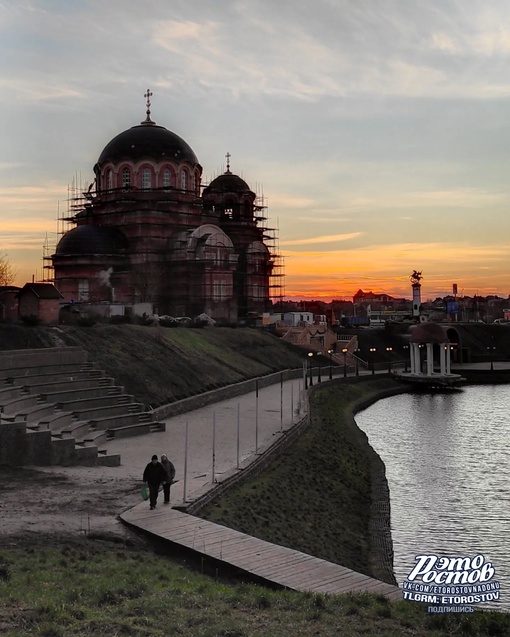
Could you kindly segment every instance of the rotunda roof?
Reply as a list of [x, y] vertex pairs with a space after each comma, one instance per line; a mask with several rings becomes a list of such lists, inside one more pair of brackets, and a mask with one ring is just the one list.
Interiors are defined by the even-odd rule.
[[105, 147], [100, 155], [97, 163], [100, 168], [107, 162], [118, 163], [124, 160], [135, 162], [145, 159], [161, 162], [167, 160], [173, 162], [187, 161], [194, 165], [199, 163], [194, 151], [181, 137], [164, 127], [156, 125], [151, 121], [147, 121], [124, 131], [112, 139]]
[[126, 240], [124, 236], [117, 228], [111, 227], [91, 225], [82, 225], [74, 228], [66, 233], [58, 243], [55, 254], [60, 256], [67, 255], [118, 254], [122, 252], [126, 249]]
[[421, 323], [413, 329], [410, 338], [410, 342], [421, 343], [444, 343], [449, 342], [446, 330], [439, 324], [430, 321], [428, 322]]

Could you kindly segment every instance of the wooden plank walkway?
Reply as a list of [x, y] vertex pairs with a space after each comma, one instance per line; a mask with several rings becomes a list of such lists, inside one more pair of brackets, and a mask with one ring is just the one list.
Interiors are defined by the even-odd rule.
[[268, 542], [168, 507], [162, 506], [151, 512], [147, 503], [141, 503], [132, 509], [121, 514], [120, 518], [125, 523], [196, 552], [202, 555], [217, 559], [272, 583], [294, 590], [321, 593], [338, 594], [350, 592], [366, 592], [382, 594], [390, 599], [402, 599], [402, 592], [398, 587], [372, 578], [341, 566], [313, 556]]

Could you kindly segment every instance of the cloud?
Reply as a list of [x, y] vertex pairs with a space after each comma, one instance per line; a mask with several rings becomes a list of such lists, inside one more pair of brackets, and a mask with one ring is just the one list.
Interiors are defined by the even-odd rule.
[[355, 232], [351, 233], [332, 235], [326, 235], [312, 238], [291, 240], [280, 241], [280, 245], [304, 245], [320, 243], [328, 243], [346, 241], [356, 238], [364, 234], [360, 232]]
[[431, 37], [431, 47], [448, 53], [457, 56], [470, 56], [474, 54], [482, 57], [505, 56], [510, 53], [510, 29], [500, 26], [499, 28], [488, 31], [471, 34], [465, 34], [455, 35], [438, 32], [433, 33]]
[[49, 82], [43, 79], [35, 77], [36, 78], [0, 78], [0, 88], [2, 91], [4, 101], [10, 96], [19, 94], [22, 99], [34, 102], [46, 102], [56, 100], [71, 98], [84, 98], [86, 94], [82, 91], [65, 84]]

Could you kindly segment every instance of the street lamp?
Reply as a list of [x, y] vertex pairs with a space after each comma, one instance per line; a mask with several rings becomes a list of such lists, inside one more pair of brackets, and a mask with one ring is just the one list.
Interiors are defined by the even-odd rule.
[[487, 349], [489, 353], [490, 357], [490, 370], [493, 371], [494, 367], [493, 365], [494, 357], [495, 352], [496, 348], [495, 346], [487, 346]]
[[332, 355], [334, 351], [334, 350], [330, 348], [327, 351], [329, 355], [329, 380], [332, 380]]
[[386, 351], [388, 352], [388, 373], [391, 373], [391, 357], [392, 347], [386, 347]]
[[313, 385], [313, 370], [312, 361], [311, 357], [313, 357], [313, 352], [309, 352], [308, 355], [310, 357], [309, 362], [310, 375], [309, 386], [312, 387]]
[[359, 376], [359, 364], [358, 353], [360, 350], [361, 349], [357, 348], [353, 350], [354, 358], [355, 356], [355, 375], [358, 376]]
[[[318, 381], [320, 384], [321, 380], [321, 360], [319, 359], [318, 362]], [[322, 352], [318, 351], [320, 352], [316, 352], [316, 355], [319, 357], [322, 355]]]
[[409, 345], [405, 345], [403, 346], [404, 354], [404, 363], [405, 367], [404, 372], [406, 372], [408, 371], [407, 352], [409, 349]]
[[342, 352], [344, 356], [344, 375], [343, 373], [344, 379], [347, 375], [347, 372], [346, 357], [348, 350], [348, 349], [344, 347], [342, 350]]
[[375, 356], [376, 348], [372, 347], [373, 348], [370, 348], [371, 355], [372, 369], [372, 375], [376, 374], [375, 373]]

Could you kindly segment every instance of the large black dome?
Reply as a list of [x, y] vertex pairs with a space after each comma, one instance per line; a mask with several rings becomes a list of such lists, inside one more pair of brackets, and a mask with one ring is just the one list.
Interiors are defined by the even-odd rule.
[[158, 162], [166, 160], [176, 162], [187, 161], [194, 165], [198, 164], [198, 159], [189, 145], [180, 137], [167, 129], [152, 122], [145, 122], [121, 133], [111, 140], [102, 151], [97, 163], [100, 169], [107, 162], [117, 163], [123, 160], [134, 162], [145, 159], [149, 159]]
[[126, 240], [123, 234], [117, 229], [112, 227], [89, 225], [82, 225], [74, 228], [66, 233], [59, 242], [56, 248], [56, 255], [60, 256], [69, 255], [109, 255], [122, 253], [126, 248]]
[[236, 193], [251, 192], [251, 189], [245, 181], [237, 175], [227, 172], [214, 179], [204, 190], [204, 196], [209, 192], [226, 193]]

